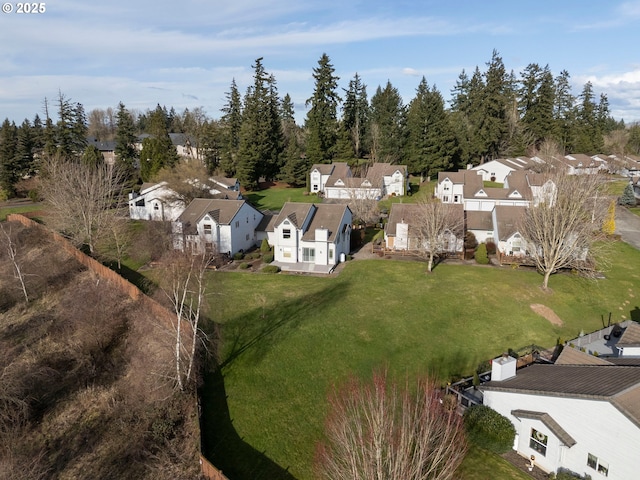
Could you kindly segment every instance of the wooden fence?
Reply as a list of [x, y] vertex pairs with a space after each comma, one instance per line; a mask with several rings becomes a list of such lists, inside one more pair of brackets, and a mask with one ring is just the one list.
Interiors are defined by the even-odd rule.
[[[142, 303], [145, 308], [164, 323], [174, 328], [175, 314], [145, 294], [136, 286], [109, 268], [75, 248], [69, 241], [57, 233], [21, 214], [8, 214], [7, 221], [20, 223], [26, 227], [38, 229], [50, 237], [81, 264], [101, 278], [111, 283], [131, 298]], [[208, 480], [229, 480], [200, 453], [200, 463], [202, 475]]]

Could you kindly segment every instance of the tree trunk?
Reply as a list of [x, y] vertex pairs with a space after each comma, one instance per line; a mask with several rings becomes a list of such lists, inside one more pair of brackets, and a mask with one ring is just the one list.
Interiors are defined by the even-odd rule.
[[551, 270], [548, 270], [544, 272], [543, 285], [542, 285], [545, 290], [548, 288], [548, 284], [549, 278], [551, 274]]

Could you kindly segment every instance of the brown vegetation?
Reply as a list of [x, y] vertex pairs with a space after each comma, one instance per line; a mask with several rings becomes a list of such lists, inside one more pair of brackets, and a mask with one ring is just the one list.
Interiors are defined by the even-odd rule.
[[175, 393], [171, 382], [172, 350], [166, 336], [166, 328], [144, 297], [135, 299], [127, 292], [85, 268], [41, 230], [11, 223], [11, 231], [17, 243], [29, 297], [29, 305], [25, 304], [19, 284], [11, 273], [12, 264], [6, 252], [0, 250], [0, 465], [0, 477], [9, 479], [68, 478], [133, 478], [174, 479], [199, 477], [199, 434], [196, 406], [193, 396]]

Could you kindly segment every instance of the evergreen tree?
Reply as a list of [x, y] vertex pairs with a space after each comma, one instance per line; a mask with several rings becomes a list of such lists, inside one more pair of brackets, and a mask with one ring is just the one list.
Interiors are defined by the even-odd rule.
[[223, 133], [221, 140], [221, 153], [220, 164], [224, 171], [230, 176], [235, 175], [242, 123], [242, 100], [234, 78], [231, 84], [230, 91], [225, 94], [227, 100], [222, 109], [223, 115], [220, 121], [220, 125]]
[[579, 97], [580, 101], [578, 106], [577, 115], [577, 121], [575, 125], [576, 137], [576, 142], [573, 148], [576, 153], [583, 153], [591, 155], [601, 152], [604, 144], [604, 140], [599, 115], [598, 108], [594, 100], [594, 94], [591, 82], [587, 82], [584, 86], [582, 92]]
[[36, 114], [33, 121], [32, 132], [33, 143], [34, 153], [39, 153], [43, 151], [44, 145], [44, 127], [41, 119], [38, 114]]
[[315, 83], [314, 93], [305, 103], [311, 107], [307, 115], [306, 126], [308, 137], [306, 154], [311, 164], [320, 163], [330, 163], [333, 157], [336, 143], [338, 126], [337, 117], [337, 109], [341, 100], [336, 91], [338, 78], [334, 74], [335, 70], [328, 57], [324, 52], [318, 62], [318, 66], [312, 70]]
[[102, 154], [98, 148], [93, 145], [88, 145], [85, 149], [81, 158], [82, 162], [86, 165], [96, 167], [104, 163], [104, 158]]
[[357, 159], [360, 158], [366, 150], [365, 140], [367, 139], [369, 122], [369, 105], [367, 97], [366, 86], [362, 82], [357, 72], [349, 83], [349, 87], [345, 91], [345, 98], [343, 106], [342, 128], [347, 132], [352, 145], [352, 149]]
[[73, 123], [71, 127], [73, 152], [77, 155], [85, 150], [87, 146], [87, 135], [88, 129], [86, 116], [83, 105], [77, 102], [73, 108]]
[[136, 160], [138, 157], [138, 152], [136, 148], [137, 138], [133, 118], [122, 102], [119, 102], [116, 117], [116, 143], [114, 152], [116, 157], [116, 164], [126, 172], [126, 176], [131, 178], [134, 173]]
[[140, 153], [140, 175], [143, 181], [148, 181], [163, 168], [172, 168], [178, 161], [178, 157], [177, 152], [169, 136], [166, 109], [158, 104], [155, 110], [149, 114], [148, 121], [148, 131], [150, 136], [144, 139], [142, 143], [142, 150]]
[[6, 196], [11, 197], [15, 196], [15, 185], [19, 177], [19, 170], [16, 164], [17, 130], [15, 123], [5, 119], [0, 129], [0, 188]]
[[35, 146], [34, 135], [30, 122], [26, 119], [25, 119], [17, 131], [17, 138], [15, 156], [15, 163], [18, 173], [20, 176], [33, 174], [35, 170], [34, 159]]
[[375, 94], [371, 99], [371, 105], [370, 116], [371, 120], [370, 129], [370, 139], [371, 157], [376, 162], [387, 162], [395, 164], [404, 162], [403, 151], [405, 136], [406, 111], [398, 90], [388, 81], [384, 89], [378, 86]]
[[619, 199], [618, 204], [625, 206], [635, 206], [637, 202], [635, 198], [634, 193], [633, 187], [631, 183], [628, 183], [625, 188], [622, 195]]
[[261, 174], [267, 181], [271, 181], [279, 176], [282, 165], [280, 157], [283, 147], [283, 138], [281, 114], [281, 101], [278, 95], [277, 84], [274, 76], [270, 75], [267, 82], [268, 88], [267, 110], [268, 120], [269, 144], [268, 157], [264, 158], [261, 167]]
[[213, 174], [220, 166], [225, 176], [232, 177], [235, 175], [235, 166], [228, 164], [226, 165], [230, 167], [234, 167], [230, 170], [225, 169], [223, 161], [224, 146], [224, 135], [222, 132], [224, 127], [221, 126], [221, 122], [205, 120], [202, 129], [202, 135], [200, 148], [203, 161], [209, 174]]
[[482, 94], [482, 100], [479, 107], [480, 115], [478, 126], [478, 132], [480, 151], [480, 156], [482, 161], [494, 159], [500, 156], [508, 130], [506, 113], [510, 95], [504, 64], [498, 52], [494, 50], [491, 61], [487, 64], [488, 68], [484, 75], [485, 85]]
[[538, 148], [544, 139], [553, 137], [554, 131], [554, 124], [553, 113], [555, 98], [553, 77], [547, 64], [543, 70], [538, 64], [529, 64], [521, 75], [521, 87], [519, 91], [519, 111], [526, 131], [531, 134], [534, 146]]
[[279, 103], [277, 99], [277, 91], [274, 78], [266, 73], [262, 63], [262, 58], [258, 58], [253, 65], [254, 71], [254, 85], [248, 89], [245, 97], [238, 157], [237, 176], [243, 185], [250, 189], [257, 188], [261, 176], [274, 177], [274, 165], [278, 164], [281, 141], [279, 110]]
[[574, 151], [573, 148], [575, 142], [574, 137], [573, 130], [576, 118], [575, 99], [571, 92], [571, 87], [569, 82], [570, 76], [565, 69], [555, 78], [555, 96], [554, 117], [556, 125], [555, 131], [561, 148], [563, 152]]
[[306, 157], [303, 153], [304, 149], [302, 143], [302, 132], [299, 126], [295, 123], [294, 112], [294, 105], [289, 94], [286, 94], [282, 101], [281, 110], [281, 114], [284, 149], [282, 153], [282, 162], [281, 179], [293, 186], [304, 186], [310, 167]]
[[58, 97], [58, 120], [56, 126], [56, 133], [57, 153], [62, 157], [67, 158], [71, 158], [76, 152], [75, 148], [76, 144], [74, 136], [74, 132], [75, 112], [70, 100], [63, 94], [59, 90]]
[[410, 173], [430, 177], [441, 171], [452, 169], [459, 160], [459, 151], [454, 133], [444, 108], [444, 101], [442, 96], [436, 88], [429, 89], [426, 79], [423, 77], [417, 89], [415, 98], [410, 102], [407, 115], [407, 128], [406, 159]]
[[628, 134], [628, 139], [626, 147], [629, 153], [636, 155], [640, 155], [640, 124], [636, 124], [631, 126], [628, 130], [629, 136]]

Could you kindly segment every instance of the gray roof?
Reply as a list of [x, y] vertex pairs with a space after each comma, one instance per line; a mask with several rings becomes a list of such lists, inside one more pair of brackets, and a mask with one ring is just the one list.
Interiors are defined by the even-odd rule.
[[410, 204], [398, 203], [393, 205], [392, 203], [387, 223], [385, 229], [388, 236], [396, 236], [396, 227], [398, 223], [405, 223], [410, 224], [413, 218], [415, 218], [419, 213], [419, 209], [418, 204]]
[[313, 241], [315, 238], [315, 229], [327, 229], [329, 234], [328, 239], [330, 242], [335, 241], [336, 235], [342, 226], [342, 222], [341, 221], [348, 207], [346, 205], [332, 204], [317, 204], [309, 227], [302, 237], [302, 240], [309, 241]]
[[617, 344], [618, 347], [640, 347], [640, 324], [632, 321], [625, 329]]
[[365, 177], [371, 180], [381, 180], [385, 176], [389, 176], [393, 175], [396, 171], [400, 171], [403, 175], [406, 175], [407, 167], [406, 165], [393, 165], [389, 163], [379, 162], [372, 164], [369, 168]]
[[504, 241], [511, 237], [514, 233], [518, 232], [518, 228], [520, 220], [526, 212], [526, 207], [522, 206], [511, 206], [497, 205], [495, 208], [496, 219], [498, 228], [499, 240]]
[[314, 206], [314, 204], [308, 203], [302, 203], [286, 202], [283, 206], [274, 223], [274, 227], [280, 224], [286, 219], [290, 220], [296, 228], [301, 228], [310, 211]]
[[612, 365], [612, 363], [603, 357], [595, 356], [571, 347], [569, 346], [565, 346], [555, 362], [555, 365]]
[[246, 202], [242, 200], [212, 199], [208, 199], [196, 198], [190, 203], [177, 220], [177, 222], [183, 223], [185, 227], [185, 233], [195, 233], [196, 225], [205, 215], [209, 214], [218, 225], [229, 225], [240, 209]]
[[116, 140], [109, 140], [101, 141], [93, 137], [89, 137], [87, 140], [87, 144], [96, 147], [99, 151], [103, 152], [108, 151], [114, 151], [116, 146]]
[[493, 229], [492, 212], [488, 211], [466, 211], [466, 228], [469, 230], [479, 230], [492, 231]]
[[577, 443], [551, 416], [547, 413], [527, 410], [512, 410], [511, 414], [517, 418], [523, 418], [540, 420], [564, 445], [571, 447]]

